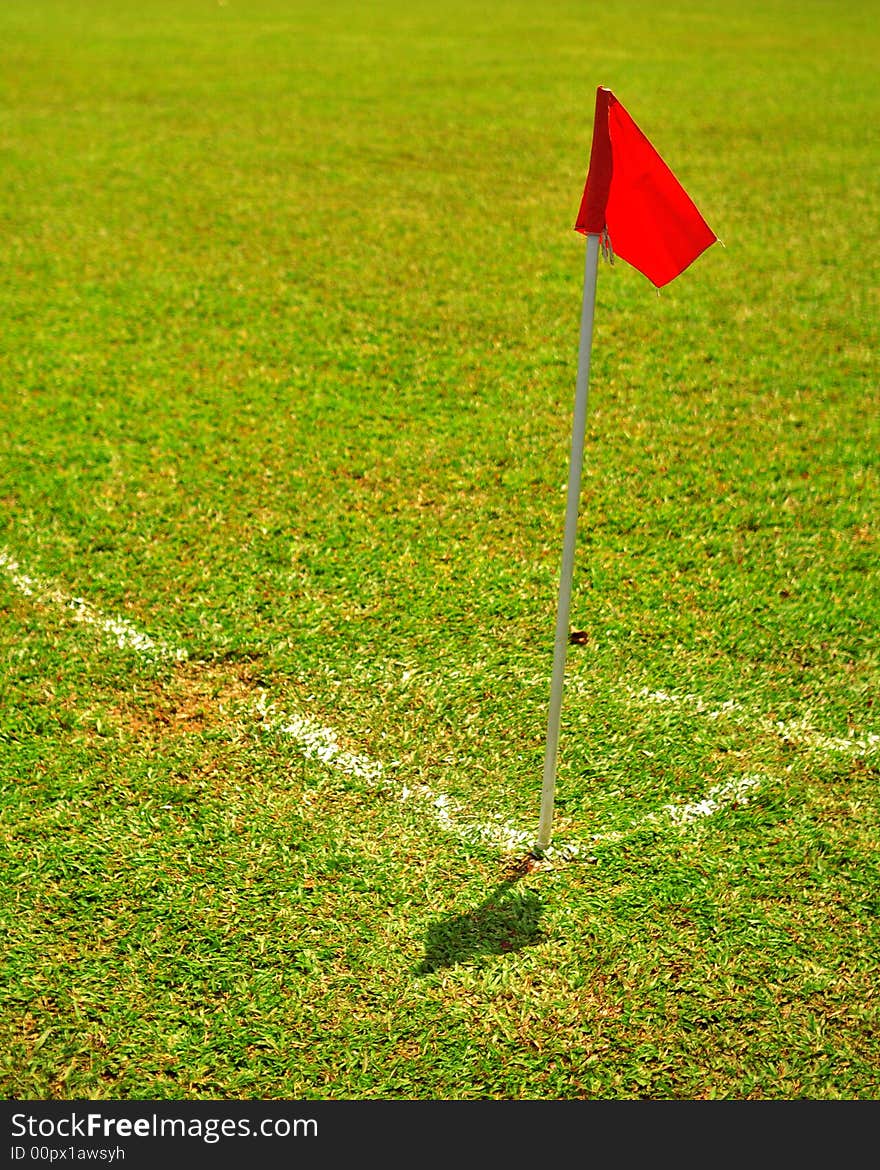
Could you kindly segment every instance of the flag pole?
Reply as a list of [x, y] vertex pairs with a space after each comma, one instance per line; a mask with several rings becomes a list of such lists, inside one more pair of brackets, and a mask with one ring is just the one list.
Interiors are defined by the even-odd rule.
[[539, 828], [535, 851], [541, 853], [548, 848], [551, 836], [555, 793], [556, 770], [567, 647], [569, 639], [569, 616], [574, 564], [574, 558], [584, 450], [593, 326], [600, 240], [600, 233], [590, 232], [587, 236], [583, 298], [582, 305], [575, 400], [572, 430], [570, 463], [555, 639]]

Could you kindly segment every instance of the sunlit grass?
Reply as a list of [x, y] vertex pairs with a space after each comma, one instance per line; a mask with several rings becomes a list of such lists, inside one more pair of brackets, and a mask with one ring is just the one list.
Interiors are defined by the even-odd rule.
[[[2, 1084], [11, 1097], [876, 1097], [877, 1079], [877, 566], [876, 163], [877, 35], [869, 5], [698, 5], [681, 12], [637, 4], [587, 5], [400, 5], [50, 3], [8, 1], [1, 12], [0, 503], [0, 656], [6, 959]], [[595, 85], [608, 84], [662, 152], [722, 240], [660, 295], [623, 262], [600, 270], [582, 510], [560, 762], [556, 835], [576, 856], [531, 870], [472, 831], [484, 824], [536, 831], [576, 357], [583, 241], [572, 230], [586, 169]], [[259, 716], [267, 702], [337, 732], [342, 749], [380, 764], [383, 783], [303, 757], [301, 743]], [[76, 599], [187, 656], [145, 654], [67, 602]], [[711, 815], [668, 814], [738, 790]], [[46, 585], [29, 595], [8, 565]]]

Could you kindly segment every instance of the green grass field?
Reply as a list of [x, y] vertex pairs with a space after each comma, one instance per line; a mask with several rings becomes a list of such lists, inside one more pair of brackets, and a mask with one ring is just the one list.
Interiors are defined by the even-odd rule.
[[[4, 864], [0, 1084], [6, 1097], [45, 1099], [880, 1098], [878, 875], [880, 739], [876, 178], [880, 92], [877, 4], [790, 0], [492, 4], [278, 0], [6, 0], [0, 9], [0, 759]], [[524, 860], [537, 827], [578, 340], [584, 241], [572, 229], [584, 183], [596, 85], [609, 85], [663, 155], [722, 240], [660, 294], [626, 263], [600, 267], [586, 457], [561, 745], [553, 851], [539, 864]]]

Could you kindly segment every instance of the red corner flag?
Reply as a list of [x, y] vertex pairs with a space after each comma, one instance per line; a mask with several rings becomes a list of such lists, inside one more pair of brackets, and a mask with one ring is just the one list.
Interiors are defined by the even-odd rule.
[[622, 257], [659, 288], [674, 279], [717, 239], [674, 175], [610, 90], [599, 86], [597, 93], [593, 136], [588, 175], [575, 229], [584, 234], [606, 234], [613, 253]]

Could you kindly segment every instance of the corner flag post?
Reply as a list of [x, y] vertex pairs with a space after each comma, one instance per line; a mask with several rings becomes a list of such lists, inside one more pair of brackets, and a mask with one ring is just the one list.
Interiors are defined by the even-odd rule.
[[718, 238], [669, 168], [608, 87], [597, 88], [589, 168], [575, 230], [587, 237], [585, 274], [567, 502], [539, 828], [534, 852], [541, 854], [549, 847], [554, 804], [557, 760], [577, 522], [582, 471], [599, 247], [626, 260], [659, 288], [673, 280]]
[[583, 462], [600, 235], [596, 233], [587, 233], [584, 285], [580, 331], [579, 349], [563, 548], [556, 627], [540, 818], [536, 849], [539, 853], [549, 847], [554, 806], [556, 769], [566, 657], [569, 634], [569, 620], [578, 514]]

